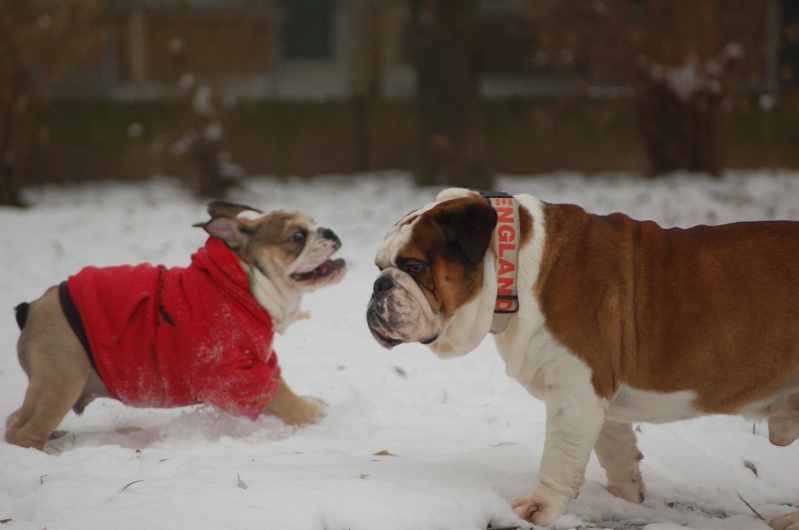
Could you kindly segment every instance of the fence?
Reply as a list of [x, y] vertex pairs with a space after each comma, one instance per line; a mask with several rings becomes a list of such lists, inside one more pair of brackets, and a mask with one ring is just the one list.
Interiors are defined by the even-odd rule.
[[[310, 174], [413, 167], [416, 144], [415, 81], [410, 0], [119, 0], [103, 3], [99, 45], [58, 76], [48, 91], [54, 103], [38, 114], [25, 173], [26, 183], [89, 178], [142, 178], [157, 172], [185, 175], [197, 170], [179, 155], [189, 133], [225, 131], [215, 148], [251, 173]], [[488, 165], [497, 172], [524, 173], [562, 169], [586, 170], [646, 169], [647, 163], [628, 86], [631, 69], [623, 57], [622, 30], [611, 9], [629, 8], [633, 21], [644, 2], [631, 0], [481, 0], [482, 94], [486, 103], [485, 125]], [[744, 85], [761, 91], [797, 84], [799, 65], [799, 5], [793, 0], [729, 0], [720, 16], [722, 32], [744, 40]], [[755, 95], [746, 94], [737, 102], [728, 129], [730, 166], [799, 166], [795, 142], [799, 129], [796, 112], [770, 112]], [[782, 99], [783, 109], [797, 109], [796, 92]], [[50, 23], [45, 13], [37, 24]]]

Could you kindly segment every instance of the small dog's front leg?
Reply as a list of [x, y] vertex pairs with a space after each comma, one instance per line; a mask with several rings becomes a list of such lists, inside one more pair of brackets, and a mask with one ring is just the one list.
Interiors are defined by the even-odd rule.
[[281, 376], [280, 384], [276, 393], [265, 409], [265, 413], [271, 414], [282, 420], [285, 423], [291, 425], [301, 425], [313, 423], [319, 420], [324, 414], [323, 410], [316, 404], [302, 397], [295, 394], [288, 386]]
[[592, 449], [601, 431], [605, 416], [605, 410], [589, 383], [587, 388], [563, 388], [559, 385], [554, 385], [545, 391], [545, 398], [547, 414], [545, 443], [539, 473], [539, 484], [527, 496], [513, 501], [512, 508], [520, 518], [537, 525], [546, 526], [565, 513], [569, 501], [577, 496]]

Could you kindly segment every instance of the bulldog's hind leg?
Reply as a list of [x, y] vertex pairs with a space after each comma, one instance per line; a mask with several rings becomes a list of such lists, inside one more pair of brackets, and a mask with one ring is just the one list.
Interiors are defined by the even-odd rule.
[[[787, 385], [787, 391], [783, 392], [779, 399], [769, 407], [768, 416], [769, 439], [772, 444], [779, 446], [787, 446], [796, 442], [799, 437], [799, 371], [792, 376]], [[775, 530], [799, 530], [799, 510], [791, 513], [769, 519], [768, 524]]]
[[799, 530], [799, 510], [785, 515], [772, 518], [768, 520], [768, 524], [775, 530]]
[[605, 470], [608, 481], [606, 488], [609, 492], [618, 497], [634, 503], [639, 503], [644, 500], [645, 492], [644, 483], [640, 471], [639, 463], [643, 458], [642, 453], [638, 450], [636, 437], [631, 424], [605, 420], [600, 434], [595, 444], [594, 449], [600, 464]]
[[793, 387], [782, 395], [774, 404], [769, 407], [768, 414], [768, 419], [769, 439], [772, 444], [779, 446], [787, 446], [799, 439], [799, 381], [799, 374], [795, 374], [790, 383]]
[[52, 287], [41, 298], [31, 304], [25, 325], [18, 340], [18, 352], [20, 364], [28, 376], [29, 384], [21, 408], [9, 416], [6, 422], [5, 438], [7, 442], [24, 447], [31, 447], [42, 450], [46, 441], [80, 397], [91, 368], [88, 356], [64, 315], [59, 301], [57, 287]]

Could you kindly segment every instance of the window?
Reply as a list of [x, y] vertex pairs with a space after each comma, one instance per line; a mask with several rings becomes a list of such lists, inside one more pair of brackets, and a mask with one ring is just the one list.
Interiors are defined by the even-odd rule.
[[333, 58], [335, 0], [282, 0], [281, 5], [285, 14], [285, 18], [283, 30], [283, 46], [284, 58], [292, 60], [324, 60]]

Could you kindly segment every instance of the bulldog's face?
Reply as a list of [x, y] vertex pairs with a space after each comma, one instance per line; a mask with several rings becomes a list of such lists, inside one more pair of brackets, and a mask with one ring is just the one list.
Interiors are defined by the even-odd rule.
[[257, 271], [274, 283], [298, 292], [306, 292], [336, 283], [344, 277], [345, 263], [343, 259], [330, 259], [341, 246], [341, 241], [332, 230], [318, 225], [308, 216], [300, 212], [289, 212], [281, 211], [263, 212], [250, 207], [217, 201], [208, 204], [208, 211], [212, 218], [209, 222], [201, 225], [211, 235], [221, 239], [253, 270]]
[[478, 193], [457, 189], [443, 191], [436, 201], [407, 215], [391, 228], [377, 254], [375, 262], [381, 272], [374, 284], [373, 293], [367, 309], [367, 323], [375, 339], [387, 349], [406, 342], [421, 342], [441, 356], [463, 354], [474, 348], [488, 331], [493, 310], [491, 286], [485, 286], [485, 258], [497, 220], [496, 211]]

